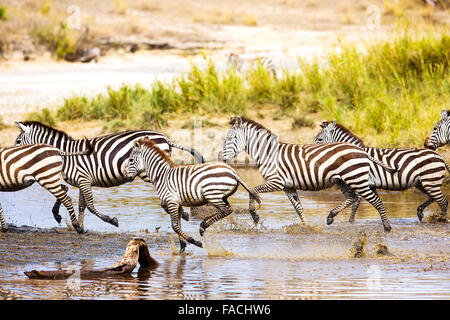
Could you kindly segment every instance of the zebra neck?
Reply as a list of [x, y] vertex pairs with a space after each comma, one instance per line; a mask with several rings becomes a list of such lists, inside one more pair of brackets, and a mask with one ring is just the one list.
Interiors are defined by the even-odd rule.
[[246, 151], [257, 165], [262, 176], [266, 178], [276, 173], [278, 166], [279, 142], [277, 136], [269, 132], [264, 130], [257, 133], [248, 139], [247, 149]]
[[166, 179], [164, 179], [172, 168], [169, 164], [165, 162], [159, 161], [160, 162], [152, 163], [148, 163], [145, 169], [147, 175], [158, 190], [160, 188], [165, 180]]
[[85, 143], [84, 139], [76, 140], [69, 137], [57, 134], [58, 135], [49, 135], [44, 143], [51, 145], [65, 152], [81, 152], [87, 149], [86, 143]]

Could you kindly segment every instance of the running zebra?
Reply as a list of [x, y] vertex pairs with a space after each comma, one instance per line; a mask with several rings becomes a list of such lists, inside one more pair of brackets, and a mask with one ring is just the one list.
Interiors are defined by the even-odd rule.
[[450, 143], [450, 110], [442, 110], [441, 115], [441, 119], [434, 127], [432, 132], [426, 139], [424, 144], [425, 148], [435, 150], [440, 147], [446, 144]]
[[233, 210], [227, 199], [235, 193], [240, 183], [249, 193], [251, 198], [260, 203], [260, 197], [250, 189], [231, 166], [222, 162], [213, 162], [183, 166], [175, 166], [173, 162], [166, 154], [156, 147], [155, 143], [147, 138], [134, 141], [134, 146], [128, 162], [127, 175], [131, 179], [143, 172], [148, 176], [150, 181], [155, 187], [161, 201], [162, 208], [170, 215], [172, 228], [178, 234], [180, 245], [180, 253], [184, 252], [186, 245], [186, 241], [202, 248], [202, 243], [196, 240], [181, 230], [180, 216], [183, 211], [182, 206], [192, 207], [210, 204], [217, 208], [219, 212], [207, 217], [201, 222], [199, 230], [201, 237], [207, 228], [215, 222], [231, 214]]
[[[372, 183], [371, 187], [379, 189], [394, 190], [406, 190], [414, 186], [428, 196], [427, 200], [417, 208], [417, 214], [420, 221], [422, 221], [424, 209], [433, 202], [436, 201], [440, 207], [442, 220], [446, 217], [448, 202], [441, 191], [441, 186], [443, 182], [445, 174], [446, 164], [444, 160], [440, 155], [433, 151], [425, 149], [411, 148], [394, 148], [384, 149], [367, 147], [360, 138], [355, 135], [348, 129], [334, 121], [332, 122], [324, 121], [321, 125], [322, 129], [314, 139], [314, 143], [323, 143], [346, 142], [351, 143], [363, 149], [372, 157], [388, 165], [396, 168], [398, 172], [393, 174], [374, 164], [370, 165], [370, 172]], [[353, 205], [352, 212], [348, 221], [352, 223], [361, 199], [359, 196], [358, 199]], [[329, 216], [329, 223], [332, 223], [333, 217], [339, 213], [338, 211]]]
[[276, 68], [274, 62], [269, 58], [265, 56], [259, 56], [255, 58], [247, 59], [240, 58], [238, 54], [230, 53], [228, 60], [228, 66], [233, 68], [240, 72], [244, 71], [251, 67], [255, 68], [260, 64], [263, 68], [272, 73], [276, 76]]
[[[245, 150], [257, 164], [265, 182], [253, 189], [258, 193], [284, 191], [303, 223], [305, 223], [302, 206], [296, 190], [305, 190], [316, 191], [328, 188], [335, 184], [339, 186], [346, 196], [348, 205], [354, 202], [358, 195], [364, 198], [376, 208], [380, 214], [383, 225], [385, 231], [389, 231], [391, 227], [382, 202], [375, 190], [370, 189], [369, 178], [370, 163], [375, 160], [369, 157], [365, 151], [351, 144], [341, 143], [314, 145], [301, 145], [278, 142], [278, 137], [258, 123], [243, 117], [231, 117], [230, 123], [231, 127], [228, 131], [223, 153], [223, 159], [227, 161], [231, 160], [240, 152]], [[255, 211], [253, 199], [250, 198], [249, 210], [256, 224], [259, 218]], [[380, 163], [388, 170], [394, 170]]]
[[[72, 202], [65, 189], [60, 183], [62, 178], [63, 162], [63, 156], [68, 156], [80, 154], [84, 154], [86, 151], [79, 153], [68, 153], [62, 152], [58, 149], [49, 145], [41, 144], [34, 144], [25, 146], [6, 147], [0, 148], [0, 191], [10, 192], [17, 191], [27, 188], [36, 182], [46, 189], [60, 201], [68, 210], [72, 224], [78, 233], [82, 233], [82, 229], [77, 221]], [[0, 216], [1, 230], [6, 232], [7, 226], [3, 214], [3, 210], [0, 204]], [[54, 216], [58, 223], [61, 221], [61, 217], [57, 212], [53, 212]]]
[[[134, 141], [139, 138], [148, 137], [155, 142], [158, 147], [164, 151], [170, 153], [172, 147], [187, 151], [193, 155], [198, 162], [204, 162], [203, 157], [195, 150], [175, 144], [167, 137], [159, 132], [148, 130], [140, 130], [116, 133], [87, 140], [93, 148], [92, 154], [80, 157], [70, 157], [65, 160], [63, 166], [64, 180], [71, 185], [79, 188], [79, 213], [78, 220], [82, 229], [84, 225], [84, 212], [86, 208], [105, 222], [118, 226], [118, 220], [102, 214], [94, 207], [92, 187], [114, 187], [131, 181], [124, 173], [124, 169], [127, 163]], [[64, 132], [54, 129], [39, 122], [28, 121], [15, 123], [21, 131], [16, 140], [16, 145], [23, 145], [37, 143], [45, 143], [67, 152], [73, 152], [85, 149], [86, 141], [74, 139]], [[58, 211], [60, 204], [57, 200], [53, 209]], [[148, 178], [142, 173], [141, 177], [145, 182]], [[183, 218], [188, 219], [184, 214]]]

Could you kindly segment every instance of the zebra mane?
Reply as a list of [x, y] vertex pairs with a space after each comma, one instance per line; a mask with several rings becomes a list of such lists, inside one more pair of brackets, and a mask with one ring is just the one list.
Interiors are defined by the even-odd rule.
[[255, 121], [242, 116], [238, 117], [231, 117], [231, 118], [229, 122], [230, 125], [234, 125], [239, 117], [242, 121], [242, 123], [245, 123], [253, 125], [255, 128], [260, 129], [266, 130], [267, 132], [271, 134], [272, 132], [259, 123]]
[[35, 126], [40, 127], [46, 130], [58, 133], [64, 137], [69, 140], [76, 140], [63, 131], [56, 129], [40, 122], [36, 121], [21, 121], [22, 124], [26, 126]]
[[352, 137], [354, 139], [364, 147], [365, 147], [365, 145], [362, 139], [358, 137], [349, 129], [338, 123], [336, 123], [336, 127], [343, 131], [345, 133]]
[[158, 154], [172, 167], [176, 166], [175, 165], [175, 164], [171, 158], [169, 157], [167, 153], [163, 151], [157, 146], [155, 142], [147, 137], [137, 140], [140, 143], [141, 147], [143, 146], [147, 148], [152, 149]]

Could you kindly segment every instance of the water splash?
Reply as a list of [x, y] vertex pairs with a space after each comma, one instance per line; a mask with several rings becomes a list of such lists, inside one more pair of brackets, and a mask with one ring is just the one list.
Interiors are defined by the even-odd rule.
[[206, 231], [203, 237], [203, 247], [209, 256], [215, 256], [230, 257], [234, 255], [232, 251], [229, 251], [223, 247], [220, 243], [216, 238], [214, 232], [211, 230], [207, 230], [209, 231]]

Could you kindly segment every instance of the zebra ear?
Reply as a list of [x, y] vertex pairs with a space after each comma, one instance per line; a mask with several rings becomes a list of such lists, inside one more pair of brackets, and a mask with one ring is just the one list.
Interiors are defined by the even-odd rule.
[[242, 124], [243, 122], [241, 117], [239, 116], [231, 116], [230, 120], [230, 124], [235, 128], [239, 128]]
[[135, 140], [133, 144], [134, 148], [140, 148], [141, 144], [139, 140]]
[[15, 122], [16, 126], [18, 127], [20, 131], [25, 133], [27, 134], [29, 133], [31, 129], [27, 126], [26, 126], [20, 122]]
[[327, 127], [329, 123], [329, 122], [325, 120], [321, 123], [323, 124], [320, 124], [320, 127], [323, 128]]
[[444, 119], [448, 117], [449, 116], [449, 112], [446, 110], [442, 110], [441, 114], [441, 118]]

